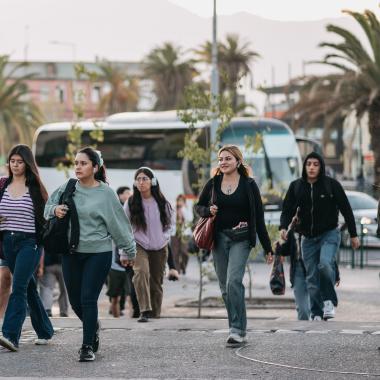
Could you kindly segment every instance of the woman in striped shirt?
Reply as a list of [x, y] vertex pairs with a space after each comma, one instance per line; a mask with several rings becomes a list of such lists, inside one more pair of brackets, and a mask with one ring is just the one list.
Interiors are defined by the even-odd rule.
[[8, 166], [9, 176], [0, 192], [0, 228], [2, 239], [2, 246], [7, 264], [13, 276], [12, 291], [6, 311], [2, 327], [2, 336], [0, 336], [0, 345], [11, 351], [17, 351], [23, 323], [25, 319], [28, 304], [33, 327], [36, 332], [38, 338], [35, 343], [40, 345], [48, 343], [53, 334], [53, 328], [43, 306], [37, 291], [34, 274], [40, 260], [41, 252], [39, 246], [44, 219], [43, 214], [47, 196], [47, 192], [40, 179], [34, 157], [29, 147], [25, 145], [17, 145], [11, 151], [8, 157]]

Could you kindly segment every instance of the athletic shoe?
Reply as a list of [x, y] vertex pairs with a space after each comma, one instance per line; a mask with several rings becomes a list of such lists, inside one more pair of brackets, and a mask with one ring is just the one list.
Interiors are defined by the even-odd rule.
[[316, 315], [317, 316], [315, 316], [311, 319], [314, 321], [322, 321], [322, 320], [321, 316]]
[[9, 350], [9, 351], [16, 352], [18, 351], [18, 345], [10, 340], [4, 337], [5, 336], [0, 336], [0, 346], [1, 346]]
[[39, 338], [35, 340], [34, 343], [36, 345], [48, 345], [50, 343], [51, 339], [45, 339]]
[[149, 312], [145, 311], [146, 312], [142, 312], [140, 315], [139, 320], [138, 318], [137, 322], [140, 322], [144, 323], [149, 321], [148, 315], [149, 317]]
[[66, 318], [69, 317], [68, 313], [64, 312], [60, 312], [60, 317]]
[[334, 306], [332, 302], [333, 301], [328, 300], [326, 301], [324, 301], [323, 316], [324, 319], [331, 319], [335, 317], [335, 311]]
[[230, 333], [228, 337], [226, 342], [228, 346], [232, 346], [241, 345], [247, 342], [247, 341], [246, 337], [243, 337], [235, 333]]
[[95, 334], [95, 335], [93, 343], [93, 351], [95, 354], [98, 350], [99, 349], [100, 341], [99, 335], [101, 327], [100, 321], [98, 319], [97, 324], [97, 328]]
[[94, 361], [95, 359], [95, 354], [94, 354], [92, 346], [88, 345], [82, 345], [82, 346], [78, 353], [79, 353], [79, 362], [81, 362]]

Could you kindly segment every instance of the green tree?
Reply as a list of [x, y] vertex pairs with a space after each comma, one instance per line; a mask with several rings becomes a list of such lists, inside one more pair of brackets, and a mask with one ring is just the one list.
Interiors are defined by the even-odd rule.
[[[250, 63], [260, 57], [259, 53], [251, 49], [250, 42], [243, 43], [238, 34], [227, 34], [225, 42], [218, 42], [218, 66], [220, 74], [220, 88], [221, 92], [227, 91], [231, 98], [232, 107], [235, 112], [238, 110], [238, 96], [237, 91], [240, 80], [250, 73]], [[211, 64], [212, 56], [212, 45], [210, 41], [206, 41], [200, 48], [195, 50], [195, 53], [199, 56], [199, 61]]]
[[346, 98], [350, 93], [351, 89], [347, 88], [346, 75], [338, 74], [331, 74], [326, 76], [313, 76], [297, 79], [291, 82], [290, 85], [295, 85], [300, 87], [299, 94], [299, 100], [286, 112], [285, 117], [291, 117], [292, 121], [292, 127], [295, 131], [301, 126], [306, 130], [310, 129], [318, 125], [323, 125], [322, 145], [324, 146], [329, 142], [332, 129], [339, 123], [341, 124], [346, 116], [352, 109], [352, 105]]
[[99, 106], [100, 110], [105, 112], [109, 115], [114, 113], [130, 111], [136, 111], [139, 99], [139, 83], [137, 78], [131, 77], [120, 67], [105, 60], [104, 61], [97, 63], [101, 71], [99, 78], [109, 84], [110, 88], [109, 92], [108, 92], [101, 97]]
[[30, 91], [25, 81], [33, 78], [34, 74], [20, 75], [15, 78], [15, 73], [23, 69], [28, 64], [24, 63], [17, 64], [11, 71], [7, 72], [7, 66], [9, 62], [9, 57], [5, 55], [0, 56], [0, 137], [1, 141], [0, 148], [2, 156], [6, 155], [11, 146], [17, 143], [23, 143], [31, 145], [34, 131], [42, 122], [42, 115], [38, 107], [29, 99], [30, 95]]
[[163, 46], [154, 48], [144, 59], [145, 75], [152, 80], [154, 84], [154, 90], [157, 100], [155, 106], [155, 110], [163, 110], [176, 109], [181, 103], [183, 99], [185, 87], [191, 84], [194, 78], [198, 73], [194, 65], [194, 60], [184, 58], [184, 53], [182, 49], [166, 41]]
[[362, 117], [364, 113], [368, 113], [372, 150], [374, 154], [374, 161], [375, 183], [380, 185], [380, 25], [379, 21], [374, 13], [368, 10], [362, 13], [345, 10], [345, 13], [353, 17], [360, 26], [366, 38], [365, 42], [358, 39], [358, 37], [348, 30], [338, 26], [330, 24], [326, 27], [328, 31], [341, 38], [339, 43], [324, 42], [319, 45], [332, 51], [324, 56], [322, 63], [339, 69], [342, 74], [339, 81], [335, 87], [330, 100], [337, 110], [345, 111], [351, 108], [355, 110], [358, 118]]

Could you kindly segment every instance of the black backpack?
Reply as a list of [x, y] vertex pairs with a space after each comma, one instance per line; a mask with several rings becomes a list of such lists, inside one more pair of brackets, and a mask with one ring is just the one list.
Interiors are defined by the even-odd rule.
[[[69, 210], [64, 218], [58, 218], [55, 216], [47, 221], [44, 227], [42, 238], [44, 249], [47, 254], [51, 253], [55, 255], [60, 254], [74, 253], [79, 243], [79, 223], [77, 211], [74, 202], [72, 198], [74, 194], [77, 181], [76, 179], [70, 179], [66, 186], [66, 187], [59, 200], [59, 204], [65, 204], [69, 206]], [[71, 222], [71, 232], [70, 241], [69, 243], [68, 234], [69, 222]]]

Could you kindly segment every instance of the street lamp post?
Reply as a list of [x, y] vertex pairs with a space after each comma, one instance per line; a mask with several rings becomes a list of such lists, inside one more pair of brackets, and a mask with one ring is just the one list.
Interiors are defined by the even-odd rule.
[[211, 121], [210, 134], [210, 139], [212, 147], [216, 142], [216, 134], [218, 126], [217, 109], [216, 111], [217, 106], [219, 91], [219, 84], [218, 61], [217, 34], [217, 25], [216, 4], [216, 0], [213, 0], [213, 28], [212, 51], [212, 60], [211, 83], [211, 103], [213, 112]]
[[367, 217], [362, 217], [360, 221], [360, 264], [360, 268], [363, 269], [364, 267], [364, 235], [368, 233], [368, 229], [364, 226], [371, 224], [371, 219]]

